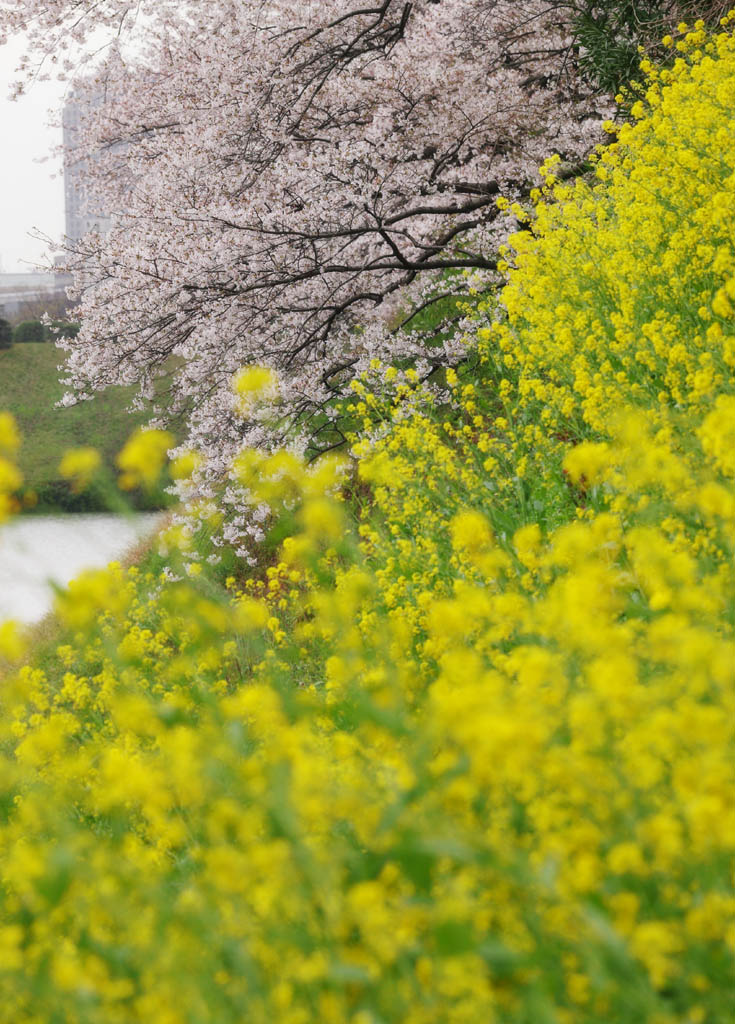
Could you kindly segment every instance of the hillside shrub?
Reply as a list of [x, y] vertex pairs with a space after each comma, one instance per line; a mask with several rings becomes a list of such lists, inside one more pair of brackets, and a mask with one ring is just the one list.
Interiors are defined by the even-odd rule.
[[47, 335], [51, 338], [73, 339], [78, 335], [81, 328], [81, 324], [65, 320], [53, 320], [49, 325]]
[[13, 338], [12, 337], [12, 328], [9, 322], [5, 319], [0, 317], [0, 349], [6, 349], [11, 347]]
[[[615, 144], [598, 159], [595, 183], [557, 184], [548, 161], [535, 215], [507, 249], [506, 316], [489, 326], [479, 310], [474, 364], [447, 376], [447, 405], [426, 394], [414, 372], [374, 364], [353, 386], [356, 469], [327, 458], [309, 467], [289, 453], [243, 452], [231, 470], [285, 536], [277, 560], [220, 592], [182, 526], [162, 536], [172, 561], [165, 575], [118, 568], [85, 574], [59, 597], [58, 612], [69, 634], [44, 667], [26, 663], [2, 683], [0, 1021], [193, 1022], [539, 1024], [722, 1023], [730, 1011], [734, 902], [730, 875], [735, 837], [732, 734], [735, 597], [735, 284], [731, 217], [735, 184], [735, 40], [727, 30], [710, 39], [697, 25], [682, 39], [671, 71], [647, 67], [648, 92]], [[0, 439], [12, 477], [13, 430], [0, 419]], [[0, 636], [7, 657], [17, 656], [18, 637], [6, 628]], [[144, 438], [134, 449], [147, 475]]]
[[13, 331], [13, 341], [16, 343], [32, 343], [43, 342], [47, 340], [47, 332], [45, 326], [41, 321], [33, 320], [26, 320], [17, 324]]

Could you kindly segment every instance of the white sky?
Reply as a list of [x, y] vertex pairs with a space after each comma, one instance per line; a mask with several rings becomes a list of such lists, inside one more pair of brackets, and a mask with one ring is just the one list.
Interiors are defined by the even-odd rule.
[[20, 271], [34, 269], [28, 264], [45, 263], [48, 255], [47, 246], [31, 237], [34, 228], [55, 239], [60, 239], [64, 230], [64, 203], [60, 161], [55, 157], [42, 162], [61, 141], [60, 128], [48, 127], [50, 107], [60, 108], [64, 86], [57, 82], [35, 83], [21, 99], [14, 102], [7, 99], [17, 62], [22, 50], [22, 40], [12, 40], [0, 49], [0, 257], [3, 271]]

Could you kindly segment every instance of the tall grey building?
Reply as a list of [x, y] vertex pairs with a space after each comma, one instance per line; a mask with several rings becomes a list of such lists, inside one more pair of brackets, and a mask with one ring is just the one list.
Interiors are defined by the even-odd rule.
[[112, 222], [108, 211], [99, 209], [99, 204], [90, 196], [85, 180], [85, 173], [89, 160], [80, 155], [80, 127], [83, 119], [95, 101], [82, 93], [73, 93], [65, 104], [62, 117], [64, 154], [65, 232], [67, 237], [73, 241], [78, 241], [91, 231], [96, 231], [105, 234], [109, 229]]

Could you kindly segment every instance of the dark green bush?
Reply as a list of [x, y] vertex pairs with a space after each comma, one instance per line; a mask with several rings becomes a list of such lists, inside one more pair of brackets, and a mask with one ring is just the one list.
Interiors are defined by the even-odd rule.
[[[107, 513], [120, 511], [119, 496], [117, 491], [111, 492], [109, 487], [95, 480], [81, 493], [76, 492], [67, 480], [57, 479], [48, 481], [33, 490], [35, 496], [31, 509], [44, 513], [54, 512], [77, 513]], [[157, 486], [150, 492], [139, 489], [129, 492], [126, 496], [131, 509], [141, 512], [160, 511], [172, 506], [174, 500], [161, 486]], [[112, 492], [118, 497], [118, 501], [110, 501]]]
[[80, 324], [61, 320], [55, 320], [50, 323], [47, 335], [53, 339], [57, 338], [72, 339], [78, 335], [80, 328]]
[[13, 332], [10, 324], [5, 318], [0, 318], [0, 349], [7, 349], [11, 347], [13, 338]]
[[41, 321], [35, 320], [27, 320], [20, 323], [14, 328], [13, 335], [13, 341], [17, 343], [45, 342], [48, 337], [47, 329]]

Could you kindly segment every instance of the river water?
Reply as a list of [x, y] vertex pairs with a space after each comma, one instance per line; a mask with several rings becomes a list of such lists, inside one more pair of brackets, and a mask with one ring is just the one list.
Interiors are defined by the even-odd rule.
[[20, 517], [0, 527], [0, 622], [10, 618], [26, 623], [38, 621], [50, 610], [53, 602], [52, 582], [64, 586], [84, 569], [103, 567], [122, 556], [141, 539], [150, 534], [160, 519], [160, 514], [150, 513], [128, 518], [107, 514]]

